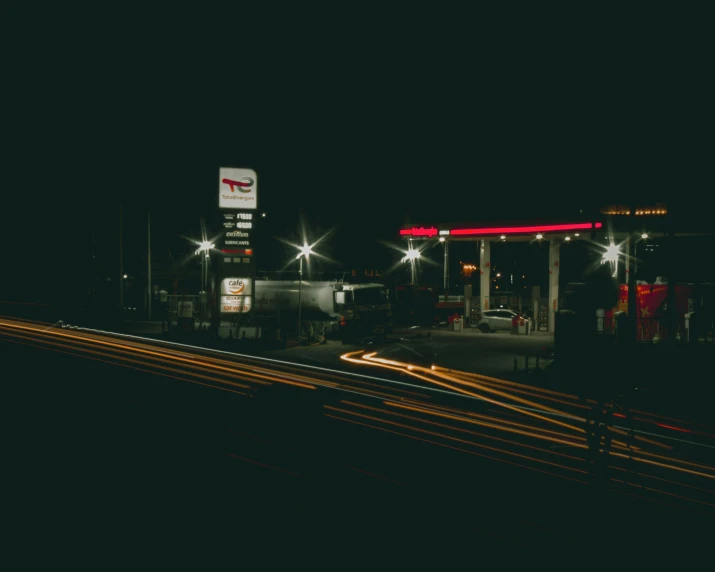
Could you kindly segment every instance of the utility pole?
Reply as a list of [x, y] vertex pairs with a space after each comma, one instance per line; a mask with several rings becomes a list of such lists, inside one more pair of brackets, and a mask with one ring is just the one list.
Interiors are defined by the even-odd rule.
[[95, 232], [93, 228], [92, 232], [91, 253], [91, 268], [92, 272], [91, 281], [92, 305], [92, 319], [96, 322], [97, 315], [96, 308], [96, 265], [95, 242]]
[[449, 300], [448, 299], [449, 283], [449, 245], [448, 241], [444, 240], [444, 277], [443, 275], [445, 301]]
[[147, 213], [147, 253], [148, 275], [147, 288], [148, 302], [147, 306], [148, 312], [148, 320], [152, 320], [152, 286], [151, 263], [151, 229], [150, 210]]
[[302, 311], [302, 300], [301, 296], [302, 292], [303, 261], [303, 256], [301, 253], [299, 260], [299, 274], [298, 297], [298, 324], [297, 322], [298, 330], [298, 343], [300, 344], [301, 325]]
[[676, 295], [677, 281], [677, 266], [675, 236], [675, 227], [673, 223], [673, 216], [669, 211], [668, 216], [668, 233], [666, 249], [667, 249], [668, 262], [667, 279], [668, 277], [667, 296], [667, 324], [668, 338], [670, 342], [675, 342], [679, 322], [677, 312], [677, 299]]
[[635, 272], [636, 248], [636, 238], [634, 234], [636, 227], [636, 205], [632, 204], [630, 210], [627, 227], [628, 231], [627, 250], [625, 258], [626, 272], [628, 292], [627, 306], [628, 322], [629, 326], [628, 331], [628, 343], [632, 343], [636, 341], [637, 337], [637, 288]]
[[123, 318], [124, 302], [124, 281], [123, 258], [123, 207], [120, 203], [119, 208], [119, 283], [120, 314], [120, 318]]

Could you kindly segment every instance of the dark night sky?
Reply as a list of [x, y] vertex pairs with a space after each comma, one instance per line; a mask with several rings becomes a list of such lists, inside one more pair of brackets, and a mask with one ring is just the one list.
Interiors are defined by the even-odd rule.
[[[572, 13], [536, 29], [528, 14], [514, 15], [489, 27], [477, 16], [468, 27], [460, 14], [331, 14], [318, 21], [305, 14], [305, 27], [286, 14], [251, 34], [230, 34], [213, 15], [205, 22], [195, 14], [47, 14], [33, 18], [11, 2], [2, 12], [4, 98], [2, 128], [3, 243], [15, 245], [8, 255], [30, 275], [63, 274], [67, 280], [84, 265], [82, 250], [90, 230], [107, 250], [114, 249], [117, 206], [122, 201], [128, 214], [128, 248], [141, 248], [144, 211], [151, 209], [155, 224], [155, 255], [160, 256], [182, 235], [197, 235], [199, 215], [214, 216], [218, 166], [254, 167], [259, 177], [261, 209], [268, 212], [266, 235], [287, 236], [297, 231], [300, 212], [313, 236], [321, 229], [339, 228], [327, 249], [339, 261], [385, 257], [378, 240], [392, 240], [403, 222], [564, 217], [614, 201], [664, 202], [680, 210], [712, 193], [712, 94], [701, 35], [665, 14], [638, 18], [602, 16], [606, 27]], [[260, 267], [282, 264], [276, 240]]]

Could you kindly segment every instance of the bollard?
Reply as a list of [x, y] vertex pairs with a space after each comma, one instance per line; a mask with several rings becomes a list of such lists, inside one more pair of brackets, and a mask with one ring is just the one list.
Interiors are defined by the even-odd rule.
[[514, 372], [517, 372], [518, 370], [518, 363], [517, 358], [514, 358]]

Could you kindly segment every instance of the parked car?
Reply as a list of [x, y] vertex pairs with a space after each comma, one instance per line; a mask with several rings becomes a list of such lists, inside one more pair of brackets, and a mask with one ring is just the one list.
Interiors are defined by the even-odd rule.
[[520, 314], [514, 311], [505, 309], [495, 309], [483, 311], [477, 323], [477, 326], [483, 333], [499, 331], [511, 331], [512, 327], [512, 319], [520, 317]]

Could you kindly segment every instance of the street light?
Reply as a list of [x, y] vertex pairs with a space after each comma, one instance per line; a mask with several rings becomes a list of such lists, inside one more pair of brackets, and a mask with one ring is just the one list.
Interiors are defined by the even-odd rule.
[[447, 301], [449, 296], [448, 292], [449, 288], [448, 286], [449, 282], [449, 244], [442, 235], [438, 240], [444, 245], [443, 268], [443, 287], [444, 291], [445, 301]]
[[411, 283], [415, 285], [416, 279], [416, 262], [421, 256], [420, 251], [413, 248], [409, 248], [405, 256], [400, 261], [404, 263], [409, 261], [411, 265]]
[[209, 251], [216, 246], [208, 240], [204, 240], [199, 243], [199, 248], [196, 249], [195, 254], [200, 255], [203, 251], [206, 255], [201, 259], [202, 265], [201, 288], [201, 292], [205, 291], [206, 281], [206, 277], [208, 273], [208, 268], [207, 261], [209, 258]]
[[302, 303], [302, 286], [303, 264], [303, 258], [308, 259], [313, 252], [310, 245], [305, 244], [299, 248], [300, 251], [296, 258], [299, 262], [298, 309], [298, 320], [297, 325], [298, 329], [297, 332], [298, 340], [300, 343], [301, 333]]
[[617, 268], [618, 258], [621, 253], [619, 246], [612, 242], [611, 242], [602, 256], [601, 265], [607, 262], [610, 263], [613, 270], [613, 277], [617, 277]]

